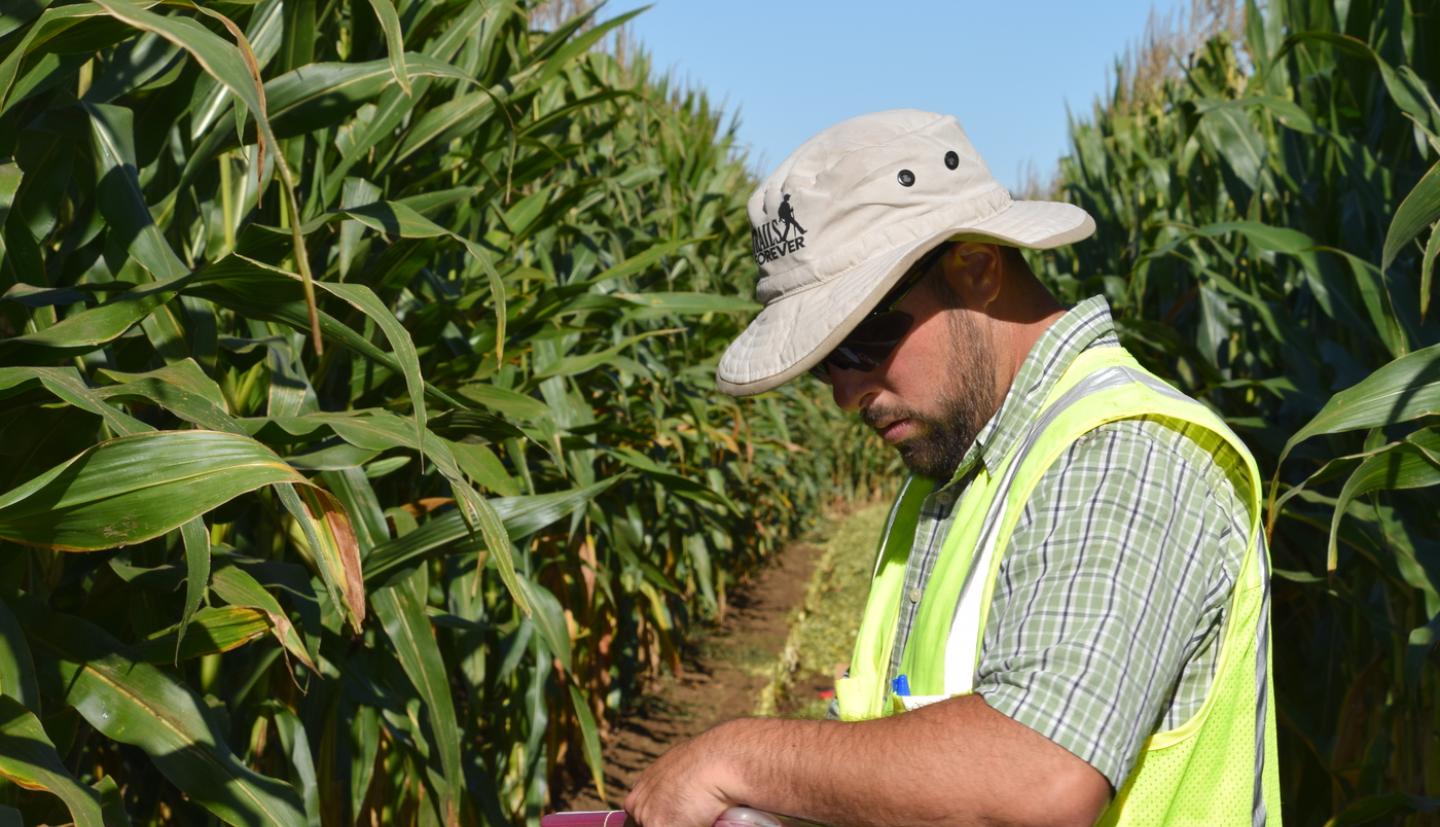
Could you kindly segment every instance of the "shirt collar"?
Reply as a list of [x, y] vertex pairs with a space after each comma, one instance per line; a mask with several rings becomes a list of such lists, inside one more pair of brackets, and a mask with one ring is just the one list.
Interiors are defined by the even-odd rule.
[[1081, 352], [1106, 339], [1116, 343], [1113, 320], [1107, 300], [1102, 296], [1094, 296], [1079, 303], [1054, 322], [1032, 346], [997, 411], [982, 429], [960, 462], [955, 473], [944, 488], [948, 489], [967, 477], [979, 463], [991, 474], [1021, 439], [1059, 378]]

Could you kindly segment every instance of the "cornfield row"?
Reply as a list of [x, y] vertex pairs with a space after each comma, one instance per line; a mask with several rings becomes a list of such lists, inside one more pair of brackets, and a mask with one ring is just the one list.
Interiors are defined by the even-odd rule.
[[558, 764], [599, 766], [599, 733], [644, 676], [674, 662], [687, 624], [721, 610], [731, 581], [808, 523], [826, 500], [876, 486], [882, 453], [800, 387], [742, 405], [713, 391], [714, 360], [751, 308], [743, 199], [752, 187], [726, 126], [703, 96], [650, 79], [642, 57], [621, 63], [592, 47], [624, 18], [599, 24], [587, 14], [538, 31], [525, 4], [463, 0], [265, 0], [211, 4], [33, 0], [0, 10], [0, 711], [0, 816], [29, 823], [498, 824], [539, 814]]
[[[615, 25], [580, 16], [542, 32], [516, 3], [268, 0], [210, 4], [35, 0], [0, 10], [0, 756], [0, 815], [33, 823], [499, 823], [538, 814], [558, 763], [598, 765], [599, 732], [645, 674], [673, 663], [684, 627], [722, 608], [729, 582], [804, 524], [826, 498], [875, 488], [884, 454], [804, 384], [740, 404], [713, 392], [713, 359], [750, 309], [743, 201], [752, 184], [705, 96], [649, 79], [643, 57], [622, 64], [593, 48]], [[1148, 364], [1227, 415], [1274, 477], [1267, 518], [1276, 566], [1275, 647], [1286, 817], [1297, 823], [1427, 817], [1440, 800], [1440, 705], [1435, 640], [1440, 628], [1440, 420], [1440, 330], [1431, 311], [1440, 214], [1440, 10], [1421, 0], [1280, 1], [1246, 8], [1244, 28], [1186, 55], [1179, 75], [1117, 92], [1073, 132], [1061, 192], [1098, 217], [1097, 238], [1037, 262], [1065, 300], [1105, 292], [1128, 345]]]
[[1440, 5], [1426, 0], [1273, 0], [1262, 9], [1249, 0], [1239, 36], [1217, 36], [1183, 59], [1183, 70], [1150, 83], [1120, 84], [1089, 119], [1072, 123], [1072, 150], [1061, 166], [1060, 192], [1097, 216], [1096, 238], [1039, 262], [1049, 280], [1068, 301], [1102, 291], [1112, 302], [1125, 343], [1150, 366], [1218, 409], [1253, 448], [1272, 483], [1267, 521], [1275, 567], [1274, 653], [1286, 821], [1303, 824], [1433, 819], [1440, 805], [1440, 525], [1434, 487], [1440, 480], [1440, 330], [1433, 305], [1440, 216]]

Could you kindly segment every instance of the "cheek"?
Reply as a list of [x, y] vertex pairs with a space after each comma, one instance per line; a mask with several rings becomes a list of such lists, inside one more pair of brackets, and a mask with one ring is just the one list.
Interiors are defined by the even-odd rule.
[[957, 353], [943, 320], [932, 317], [912, 331], [893, 360], [889, 374], [894, 388], [916, 410], [927, 413], [933, 413], [939, 400], [952, 383], [956, 367]]

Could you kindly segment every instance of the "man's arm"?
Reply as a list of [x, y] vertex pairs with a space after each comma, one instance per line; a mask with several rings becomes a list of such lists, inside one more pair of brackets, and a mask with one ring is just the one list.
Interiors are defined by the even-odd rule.
[[997, 824], [1091, 825], [1108, 803], [1111, 791], [1106, 778], [1084, 761], [1040, 735], [990, 708], [980, 697], [964, 695], [903, 714], [856, 723], [755, 718], [730, 721], [668, 751], [641, 776], [624, 805], [642, 827], [707, 827], [728, 807], [738, 805], [807, 818], [829, 825], [944, 825]]

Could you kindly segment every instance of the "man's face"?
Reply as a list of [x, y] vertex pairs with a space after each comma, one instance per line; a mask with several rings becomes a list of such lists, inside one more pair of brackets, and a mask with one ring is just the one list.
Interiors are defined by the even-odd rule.
[[907, 467], [915, 474], [943, 482], [948, 481], [969, 446], [998, 407], [994, 368], [994, 350], [975, 311], [955, 306], [959, 300], [939, 294], [931, 280], [942, 276], [934, 271], [895, 307], [913, 315], [915, 323], [887, 360], [871, 372], [830, 368], [834, 399], [844, 410], [857, 410], [865, 421], [898, 450]]

